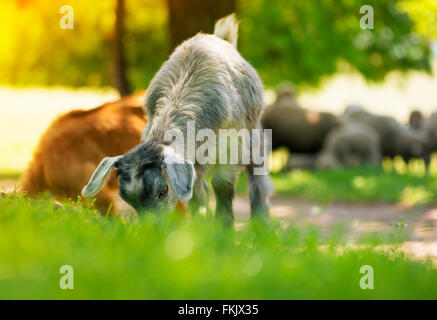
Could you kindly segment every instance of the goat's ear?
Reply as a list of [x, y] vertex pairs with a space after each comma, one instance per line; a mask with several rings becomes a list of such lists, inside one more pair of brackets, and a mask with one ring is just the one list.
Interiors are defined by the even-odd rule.
[[111, 171], [115, 164], [122, 156], [118, 156], [114, 157], [105, 157], [100, 163], [92, 175], [88, 183], [82, 190], [82, 195], [86, 197], [91, 197], [95, 195], [104, 185]]
[[164, 149], [164, 160], [163, 169], [171, 188], [172, 188], [180, 202], [185, 202], [189, 201], [192, 197], [193, 193], [193, 186], [195, 177], [195, 173], [194, 166], [192, 162], [184, 159], [180, 156], [169, 149]]

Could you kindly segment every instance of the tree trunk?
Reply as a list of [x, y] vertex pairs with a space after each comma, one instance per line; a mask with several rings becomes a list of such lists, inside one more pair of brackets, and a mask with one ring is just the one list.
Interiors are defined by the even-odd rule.
[[215, 22], [222, 17], [234, 12], [236, 7], [236, 0], [167, 0], [168, 10], [169, 8], [170, 31], [172, 51], [179, 44], [201, 31], [207, 33], [212, 33], [213, 31]]
[[126, 74], [126, 62], [125, 58], [123, 41], [124, 31], [125, 0], [116, 0], [116, 17], [113, 36], [112, 43], [112, 81], [114, 85], [119, 92], [122, 97], [131, 93], [131, 88], [130, 88]]

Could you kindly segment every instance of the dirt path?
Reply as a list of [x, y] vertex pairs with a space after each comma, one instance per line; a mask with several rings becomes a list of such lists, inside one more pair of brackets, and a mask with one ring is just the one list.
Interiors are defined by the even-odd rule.
[[[359, 234], [373, 232], [387, 232], [401, 230], [410, 239], [416, 241], [437, 241], [437, 206], [409, 206], [394, 204], [360, 204], [332, 203], [325, 206], [319, 206], [306, 200], [273, 197], [271, 201], [271, 216], [282, 220], [286, 223], [302, 226], [312, 224], [316, 225], [324, 230], [328, 230], [341, 223], [343, 227], [355, 234]], [[249, 205], [246, 199], [242, 197], [236, 197], [234, 205], [237, 223], [243, 223], [248, 221], [250, 216], [250, 210]]]
[[[298, 226], [316, 225], [327, 235], [338, 226], [345, 230], [347, 239], [353, 239], [366, 234], [376, 233], [388, 238], [400, 236], [405, 240], [398, 248], [414, 260], [423, 260], [429, 258], [437, 267], [437, 206], [409, 206], [394, 204], [358, 204], [332, 203], [322, 207], [308, 201], [294, 199], [273, 197], [271, 201], [271, 217], [281, 220], [281, 224]], [[236, 228], [242, 228], [250, 218], [250, 208], [246, 199], [238, 196], [233, 203], [236, 213]], [[384, 245], [378, 249], [390, 251], [394, 246]]]

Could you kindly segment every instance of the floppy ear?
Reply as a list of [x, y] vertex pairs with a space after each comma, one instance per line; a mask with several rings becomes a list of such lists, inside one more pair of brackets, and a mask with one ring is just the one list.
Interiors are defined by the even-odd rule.
[[185, 202], [189, 201], [192, 197], [193, 193], [193, 186], [195, 177], [195, 173], [194, 166], [192, 162], [184, 159], [180, 156], [168, 149], [164, 151], [164, 160], [163, 169], [166, 176], [171, 187], [175, 193], [180, 202]]
[[86, 197], [91, 197], [95, 195], [104, 185], [109, 175], [117, 160], [123, 156], [117, 156], [115, 157], [105, 157], [100, 163], [92, 175], [88, 183], [82, 190], [82, 195]]

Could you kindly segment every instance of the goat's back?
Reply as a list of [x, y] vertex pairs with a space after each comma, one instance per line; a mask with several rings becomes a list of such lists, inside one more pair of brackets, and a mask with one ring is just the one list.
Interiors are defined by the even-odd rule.
[[[47, 190], [59, 198], [69, 198], [76, 199], [99, 163], [105, 156], [115, 156], [124, 153], [139, 143], [142, 131], [146, 123], [146, 119], [141, 106], [141, 102], [144, 92], [123, 98], [113, 103], [108, 103], [96, 108], [88, 110], [78, 110], [72, 111], [54, 120], [42, 136], [36, 149], [32, 160], [23, 176], [23, 183], [20, 189], [27, 192], [32, 196]], [[107, 206], [112, 200], [109, 191], [118, 187], [114, 173], [110, 178], [106, 187], [97, 197], [97, 204], [101, 207]]]
[[[145, 107], [154, 130], [165, 129], [180, 124], [186, 124], [188, 120], [196, 120], [196, 129], [208, 128], [214, 130], [226, 127], [239, 128], [246, 127], [253, 128], [257, 126], [263, 105], [263, 89], [261, 81], [253, 67], [243, 59], [236, 49], [229, 43], [213, 35], [200, 34], [182, 43], [164, 64], [151, 82], [147, 92]], [[165, 123], [171, 119], [172, 123]]]

